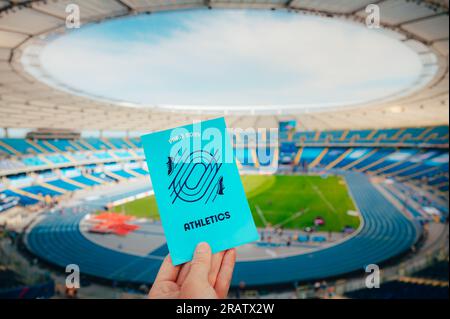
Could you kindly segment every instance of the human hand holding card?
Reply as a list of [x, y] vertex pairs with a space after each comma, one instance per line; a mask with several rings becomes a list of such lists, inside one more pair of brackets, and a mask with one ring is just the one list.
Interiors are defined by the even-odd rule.
[[227, 131], [224, 118], [219, 118], [172, 129], [153, 133], [142, 136], [142, 142], [169, 250], [173, 264], [177, 265], [192, 260], [194, 249], [199, 242], [207, 242], [211, 246], [212, 254], [244, 244], [258, 239], [258, 234], [247, 201], [236, 164], [233, 151]]

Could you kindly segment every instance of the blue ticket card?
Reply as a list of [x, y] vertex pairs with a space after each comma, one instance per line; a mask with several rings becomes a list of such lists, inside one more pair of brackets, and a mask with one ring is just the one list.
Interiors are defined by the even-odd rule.
[[141, 138], [156, 199], [170, 254], [174, 265], [191, 261], [196, 245], [200, 242], [207, 242], [214, 253], [254, 241], [259, 238], [238, 171], [229, 134], [223, 117], [144, 135]]

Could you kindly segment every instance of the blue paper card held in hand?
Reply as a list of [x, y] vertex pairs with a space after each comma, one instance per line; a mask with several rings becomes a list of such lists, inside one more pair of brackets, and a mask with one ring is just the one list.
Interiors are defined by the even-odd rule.
[[152, 133], [141, 137], [157, 203], [169, 250], [174, 266], [192, 260], [194, 249], [199, 242], [208, 242], [214, 253], [238, 246], [259, 239], [238, 171], [224, 118], [210, 120], [163, 131]]

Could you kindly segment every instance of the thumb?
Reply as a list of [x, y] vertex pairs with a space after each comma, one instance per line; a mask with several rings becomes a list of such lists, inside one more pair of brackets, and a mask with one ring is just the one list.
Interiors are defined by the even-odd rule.
[[191, 268], [188, 276], [192, 278], [189, 279], [202, 280], [208, 281], [208, 275], [211, 267], [211, 263], [212, 255], [210, 246], [206, 242], [202, 242], [197, 245], [192, 262], [191, 263]]

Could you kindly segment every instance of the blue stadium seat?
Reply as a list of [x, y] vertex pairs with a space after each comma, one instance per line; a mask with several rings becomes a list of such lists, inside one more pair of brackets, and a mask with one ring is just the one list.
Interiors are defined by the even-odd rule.
[[394, 137], [397, 133], [400, 130], [396, 129], [379, 129], [381, 130], [377, 130], [377, 131], [372, 138], [373, 140], [382, 139], [380, 138], [390, 139]]
[[93, 154], [96, 157], [100, 159], [113, 159], [113, 158], [109, 153], [105, 151], [106, 152], [97, 152]]
[[24, 206], [31, 205], [38, 203], [38, 200], [35, 199], [18, 193], [16, 193], [10, 190], [5, 190], [1, 193], [3, 193], [8, 196], [14, 197], [18, 197], [19, 199], [19, 203]]
[[1, 141], [6, 144], [23, 154], [36, 153], [42, 153], [39, 149], [28, 143], [25, 139], [15, 138], [2, 138]]
[[114, 151], [114, 154], [119, 157], [122, 158], [130, 158], [132, 157], [131, 153], [125, 150], [117, 150], [119, 151]]
[[320, 162], [321, 167], [322, 166], [325, 166], [336, 160], [338, 158], [348, 149], [344, 148], [332, 148], [334, 149], [330, 149], [322, 159]]
[[88, 177], [81, 175], [79, 176], [70, 178], [76, 182], [87, 185], [88, 186], [93, 186], [101, 184], [99, 183], [98, 182], [88, 178]]
[[58, 149], [63, 152], [70, 151], [78, 151], [82, 150], [82, 149], [74, 144], [72, 144], [67, 140], [47, 140], [48, 144], [49, 143]]
[[89, 159], [89, 158], [85, 152], [75, 152], [77, 153], [73, 153], [72, 152], [71, 157], [78, 161], [84, 161]]
[[380, 148], [382, 149], [378, 149], [376, 153], [373, 154], [367, 158], [357, 164], [352, 168], [356, 169], [362, 169], [371, 164], [391, 154], [395, 151], [394, 149], [390, 149]]
[[40, 148], [44, 149], [45, 153], [55, 153], [55, 150], [49, 146], [45, 143], [44, 142], [43, 140], [35, 140], [35, 142]]
[[333, 167], [335, 168], [339, 168], [344, 167], [363, 157], [364, 156], [372, 150], [371, 148], [352, 148], [352, 151], [346, 156], [338, 163]]
[[111, 172], [113, 172], [113, 173], [125, 178], [132, 178], [136, 177], [132, 175], [123, 170], [116, 170]]
[[1, 145], [0, 146], [0, 155], [15, 155], [15, 153], [7, 148]]
[[103, 173], [92, 173], [91, 175], [97, 178], [105, 181], [106, 182], [111, 182], [116, 180], [112, 178]]
[[56, 164], [69, 163], [70, 161], [68, 158], [61, 154], [53, 154], [49, 155], [45, 155], [45, 158], [52, 162], [52, 163]]
[[415, 150], [400, 150], [392, 153], [385, 157], [385, 159], [379, 163], [367, 169], [367, 171], [376, 171], [400, 162], [406, 161], [418, 152], [418, 151], [414, 149]]
[[59, 179], [58, 180], [48, 181], [47, 183], [49, 184], [68, 191], [73, 191], [77, 190], [82, 189], [82, 188], [64, 181]]
[[427, 128], [422, 127], [420, 128], [406, 128], [404, 132], [399, 136], [400, 139], [405, 138], [412, 140], [417, 140], [420, 136], [426, 129]]
[[142, 144], [140, 138], [131, 138], [128, 140], [138, 148], [142, 148]]
[[87, 139], [83, 139], [93, 147], [98, 150], [112, 149], [111, 148], [110, 146], [99, 139], [97, 138], [85, 138]]
[[349, 141], [353, 139], [359, 140], [360, 139], [367, 139], [368, 137], [372, 132], [371, 130], [351, 130], [347, 135], [345, 139], [345, 140]]
[[433, 128], [432, 129], [424, 138], [425, 139], [429, 138], [429, 137], [434, 135], [437, 139], [447, 137], [447, 142], [448, 144], [449, 128], [448, 126], [438, 126]]
[[318, 157], [321, 152], [322, 152], [324, 148], [320, 147], [315, 148], [309, 147], [305, 147], [302, 152], [301, 158], [301, 162], [304, 163], [311, 163], [314, 159]]
[[108, 141], [114, 146], [119, 149], [127, 149], [131, 147], [121, 138], [109, 138]]
[[33, 194], [40, 195], [40, 194], [44, 196], [47, 195], [53, 196], [60, 195], [61, 195], [61, 193], [51, 189], [44, 187], [40, 185], [32, 185], [34, 186], [30, 186], [22, 188], [25, 191]]
[[148, 171], [145, 170], [141, 168], [135, 168], [132, 170], [142, 175], [149, 175]]
[[26, 166], [43, 166], [48, 164], [44, 162], [44, 161], [37, 157], [25, 157], [27, 158], [23, 158], [22, 161]]

